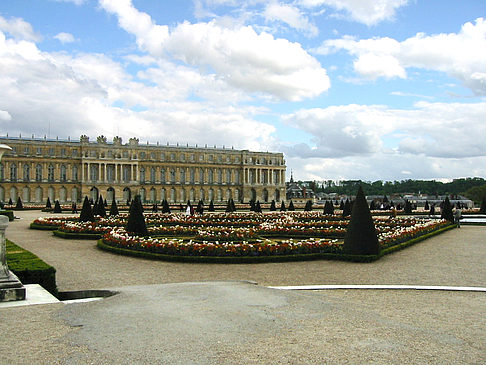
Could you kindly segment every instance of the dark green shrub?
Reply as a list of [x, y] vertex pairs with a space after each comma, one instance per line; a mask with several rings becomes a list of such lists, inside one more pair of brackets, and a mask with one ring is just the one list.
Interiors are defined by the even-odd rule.
[[313, 207], [312, 206], [312, 201], [310, 200], [309, 199], [306, 203], [305, 208], [304, 206], [304, 211], [312, 211]]
[[324, 207], [324, 214], [328, 214], [330, 215], [334, 214], [334, 207], [332, 202], [330, 201], [326, 201]]
[[117, 200], [113, 199], [111, 204], [110, 211], [110, 216], [115, 216], [119, 215], [119, 212], [116, 201]]
[[171, 211], [168, 203], [166, 199], [164, 199], [162, 203], [162, 213], [171, 213]]
[[413, 213], [412, 212], [412, 207], [411, 203], [407, 200], [405, 200], [404, 213], [409, 214]]
[[79, 222], [92, 222], [94, 221], [94, 217], [90, 202], [87, 196], [85, 196], [85, 197], [79, 219]]
[[21, 210], [22, 208], [23, 210], [23, 204], [21, 199], [20, 196], [19, 196], [16, 203], [15, 209]]
[[45, 208], [47, 209], [51, 209], [52, 207], [51, 202], [49, 196], [47, 199]]
[[373, 220], [361, 186], [360, 185], [354, 204], [344, 241], [343, 249], [347, 254], [356, 255], [378, 255], [380, 251], [380, 248]]
[[288, 211], [295, 211], [295, 208], [292, 200], [291, 199], [288, 207]]
[[104, 201], [101, 194], [100, 195], [95, 204], [95, 208], [93, 210], [93, 214], [102, 217], [106, 217], [106, 211], [104, 203]]
[[202, 200], [199, 200], [198, 204], [196, 208], [196, 212], [199, 214], [203, 214], [204, 210], [204, 205]]
[[376, 210], [376, 206], [374, 200], [371, 200], [369, 207], [370, 210]]
[[346, 217], [350, 215], [351, 213], [351, 205], [348, 198], [345, 202], [343, 205], [343, 217]]
[[424, 210], [427, 211], [431, 210], [430, 209], [430, 207], [428, 202], [427, 199], [424, 206]]
[[482, 200], [480, 208], [480, 211], [478, 211], [482, 214], [486, 214], [486, 198], [485, 196]]
[[129, 233], [140, 236], [144, 236], [148, 235], [145, 219], [143, 214], [143, 210], [141, 202], [139, 195], [136, 195], [131, 204], [129, 211], [129, 215], [127, 224], [126, 229]]
[[210, 212], [214, 212], [215, 210], [213, 200], [211, 200], [209, 204], [208, 211]]
[[272, 211], [276, 211], [276, 205], [275, 200], [272, 200], [269, 210]]
[[454, 217], [451, 204], [449, 199], [447, 196], [444, 202], [443, 201], [441, 216], [442, 219], [445, 219], [453, 223], [454, 221]]
[[282, 200], [280, 208], [280, 211], [285, 212], [287, 210], [285, 204], [283, 200]]
[[53, 212], [56, 213], [62, 213], [62, 209], [60, 204], [58, 200], [56, 200], [55, 203]]
[[258, 213], [261, 213], [262, 211], [261, 206], [259, 201], [257, 201], [255, 205], [255, 209], [254, 211]]

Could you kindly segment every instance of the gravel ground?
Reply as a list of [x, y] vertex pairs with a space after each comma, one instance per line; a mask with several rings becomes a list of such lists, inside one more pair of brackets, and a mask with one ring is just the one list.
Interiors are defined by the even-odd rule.
[[[481, 364], [486, 362], [486, 293], [464, 292], [400, 291], [377, 290], [279, 291], [263, 287], [269, 285], [343, 284], [384, 284], [486, 286], [486, 239], [484, 227], [465, 227], [445, 233], [370, 264], [327, 261], [242, 265], [215, 265], [159, 262], [115, 255], [98, 250], [93, 241], [59, 239], [50, 232], [29, 230], [28, 225], [40, 212], [17, 212], [22, 219], [11, 222], [7, 230], [7, 237], [19, 245], [33, 252], [57, 269], [57, 282], [60, 290], [118, 288], [122, 294], [96, 302], [64, 305], [60, 304], [0, 309], [0, 332], [7, 334], [0, 342], [1, 364], [152, 364], [156, 363], [201, 364], [241, 364], [358, 363], [399, 364], [406, 363]], [[248, 280], [257, 282], [259, 286], [233, 281]]]

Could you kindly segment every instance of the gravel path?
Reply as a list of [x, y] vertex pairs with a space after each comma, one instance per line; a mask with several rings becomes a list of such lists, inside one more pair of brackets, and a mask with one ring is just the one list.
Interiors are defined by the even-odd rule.
[[[486, 286], [486, 242], [485, 227], [465, 227], [447, 232], [370, 264], [327, 261], [242, 265], [215, 265], [159, 262], [115, 255], [98, 250], [93, 241], [65, 240], [52, 236], [51, 232], [29, 230], [28, 225], [40, 212], [18, 212], [22, 219], [11, 222], [7, 230], [7, 237], [19, 245], [33, 252], [56, 268], [59, 290], [110, 288], [121, 290], [121, 294], [96, 302], [73, 304], [57, 304], [0, 309], [0, 332], [5, 334], [0, 342], [1, 364], [311, 364], [344, 364], [365, 363], [388, 364], [482, 364], [486, 363], [486, 293], [456, 292], [365, 290], [307, 291], [282, 291], [263, 287], [269, 285], [341, 284], [392, 284]], [[252, 285], [239, 280], [252, 280], [261, 285]]]
[[117, 255], [96, 249], [95, 241], [87, 240], [68, 240], [56, 237], [49, 231], [28, 230], [29, 224], [39, 216], [39, 212], [24, 211], [16, 213], [22, 219], [11, 222], [7, 230], [7, 238], [34, 253], [57, 269], [56, 280], [60, 291], [72, 290], [94, 289], [119, 286], [215, 280], [250, 280], [262, 285], [361, 284], [396, 284], [470, 286], [486, 286], [486, 242], [485, 227], [467, 226], [447, 232], [399, 252], [384, 257], [378, 261], [371, 264], [354, 263], [334, 261], [319, 261], [284, 263], [242, 264], [237, 265], [177, 263], [148, 260]]

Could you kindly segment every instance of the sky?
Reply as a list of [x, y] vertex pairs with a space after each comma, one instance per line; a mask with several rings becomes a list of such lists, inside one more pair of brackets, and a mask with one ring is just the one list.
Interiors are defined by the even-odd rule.
[[83, 133], [95, 141], [97, 136], [139, 138], [141, 143], [209, 146], [285, 153], [288, 180], [292, 171], [295, 180], [327, 180], [360, 179], [365, 181], [419, 179], [445, 180], [462, 177], [486, 177], [486, 0], [246, 0], [0, 0], [0, 135], [78, 139]]

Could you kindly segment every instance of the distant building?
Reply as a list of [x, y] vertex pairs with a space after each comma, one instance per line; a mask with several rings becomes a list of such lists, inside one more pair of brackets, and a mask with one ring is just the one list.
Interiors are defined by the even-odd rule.
[[305, 202], [309, 200], [315, 201], [316, 199], [315, 193], [312, 189], [308, 188], [307, 184], [300, 184], [295, 182], [293, 178], [292, 172], [291, 174], [290, 182], [286, 183], [286, 199], [294, 202], [301, 203]]
[[142, 145], [137, 138], [130, 138], [128, 143], [123, 144], [121, 137], [115, 137], [111, 143], [103, 136], [98, 136], [96, 142], [89, 141], [89, 137], [82, 135], [79, 141], [38, 138], [24, 138], [0, 137], [0, 142], [11, 147], [12, 151], [5, 154], [0, 164], [0, 201], [16, 200], [19, 195], [24, 203], [41, 203], [47, 200], [64, 202], [80, 202], [85, 195], [95, 199], [100, 194], [108, 200], [126, 201], [139, 194], [144, 202], [159, 202], [165, 198], [171, 203], [203, 200], [207, 201], [224, 202], [231, 197], [237, 202], [253, 199], [265, 202], [285, 199], [285, 161], [282, 153], [257, 152], [224, 148], [153, 145]]

